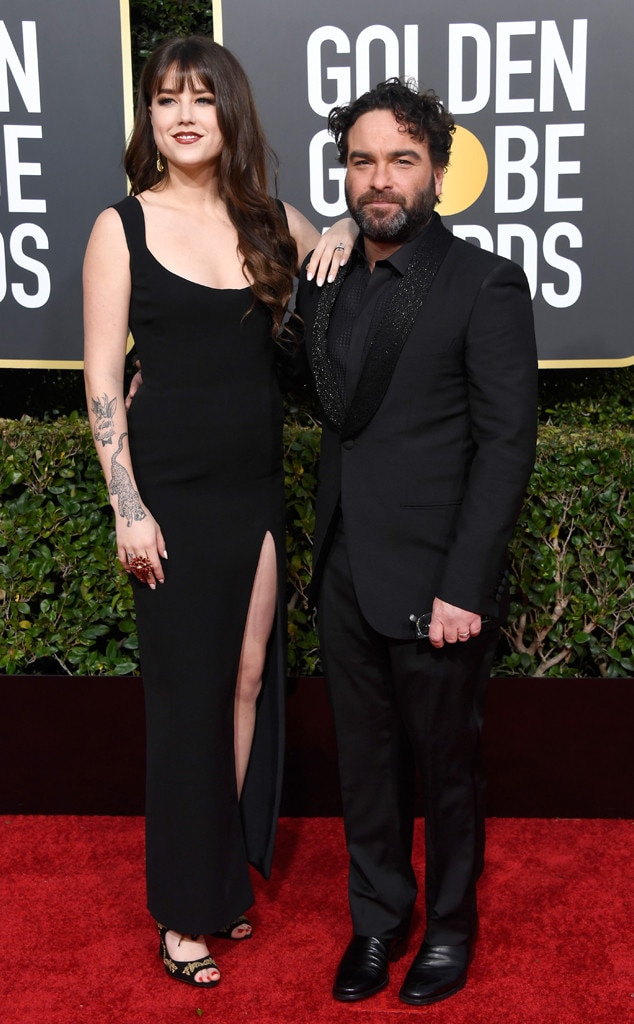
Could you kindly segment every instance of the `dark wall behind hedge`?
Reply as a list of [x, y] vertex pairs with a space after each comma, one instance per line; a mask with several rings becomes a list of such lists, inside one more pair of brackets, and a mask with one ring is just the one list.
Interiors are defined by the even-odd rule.
[[[540, 420], [561, 423], [613, 423], [617, 426], [634, 423], [634, 366], [612, 369], [545, 370], [540, 372]], [[48, 419], [86, 408], [81, 370], [61, 370], [0, 369], [0, 418], [19, 419], [25, 414], [37, 419]]]

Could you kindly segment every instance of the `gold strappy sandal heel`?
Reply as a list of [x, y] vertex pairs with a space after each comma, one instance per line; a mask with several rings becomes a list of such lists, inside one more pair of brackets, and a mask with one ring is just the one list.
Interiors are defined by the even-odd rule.
[[[209, 955], [201, 960], [191, 961], [176, 961], [171, 958], [168, 952], [165, 937], [168, 930], [165, 926], [157, 922], [160, 940], [159, 956], [163, 961], [165, 971], [169, 976], [188, 984], [201, 988], [209, 988], [214, 987], [219, 983], [220, 978], [204, 981], [196, 981], [195, 976], [198, 972], [209, 968], [219, 970], [215, 960]], [[193, 941], [198, 940], [198, 935], [191, 935]]]

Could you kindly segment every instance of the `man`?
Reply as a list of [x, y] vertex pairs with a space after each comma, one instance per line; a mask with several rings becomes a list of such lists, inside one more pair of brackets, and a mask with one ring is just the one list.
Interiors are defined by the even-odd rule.
[[533, 464], [536, 427], [536, 356], [530, 296], [525, 276], [517, 265], [453, 237], [433, 210], [440, 197], [455, 124], [434, 93], [419, 94], [394, 78], [330, 115], [329, 125], [346, 168], [346, 199], [361, 232], [351, 260], [321, 291], [303, 277], [296, 308], [306, 327], [306, 349], [324, 416], [314, 557], [314, 579], [322, 652], [336, 726], [347, 845], [350, 857], [349, 898], [354, 933], [337, 971], [332, 994], [344, 1002], [368, 998], [388, 984], [388, 964], [402, 954], [418, 889], [411, 863], [415, 764], [423, 783], [426, 849], [424, 941], [407, 974], [399, 997], [408, 1004], [429, 1004], [454, 994], [464, 986], [477, 930], [476, 882], [483, 868], [484, 819], [480, 737], [486, 688], [499, 625], [507, 608], [506, 551]]

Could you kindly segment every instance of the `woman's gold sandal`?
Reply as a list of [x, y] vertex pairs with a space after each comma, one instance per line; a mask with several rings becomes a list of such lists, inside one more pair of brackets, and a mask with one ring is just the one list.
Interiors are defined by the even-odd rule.
[[217, 931], [212, 933], [214, 937], [215, 937], [237, 941], [243, 941], [252, 937], [252, 930], [246, 934], [234, 936], [232, 933], [237, 928], [243, 925], [248, 925], [251, 929], [251, 925], [248, 919], [243, 914], [233, 921], [233, 922]]
[[[191, 961], [173, 961], [168, 952], [165, 937], [168, 928], [157, 922], [160, 939], [159, 956], [163, 961], [164, 967], [168, 976], [200, 988], [210, 988], [216, 986], [219, 982], [220, 978], [204, 981], [196, 981], [195, 976], [198, 972], [208, 969], [219, 970], [215, 960], [209, 955], [201, 960]], [[198, 939], [198, 935], [191, 935], [193, 942]]]

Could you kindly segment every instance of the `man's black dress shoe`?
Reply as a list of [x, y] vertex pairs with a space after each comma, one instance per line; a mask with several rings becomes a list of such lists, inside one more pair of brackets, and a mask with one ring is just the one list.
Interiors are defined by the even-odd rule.
[[457, 945], [431, 945], [424, 941], [407, 974], [399, 994], [400, 1000], [412, 1005], [426, 1005], [448, 998], [462, 989], [466, 983], [468, 966], [470, 959], [470, 943], [464, 943]]
[[340, 962], [333, 987], [333, 997], [341, 1001], [357, 1001], [371, 996], [382, 990], [389, 982], [388, 964], [401, 958], [405, 944], [402, 938], [385, 939], [378, 937], [368, 937], [355, 935], [350, 942]]

